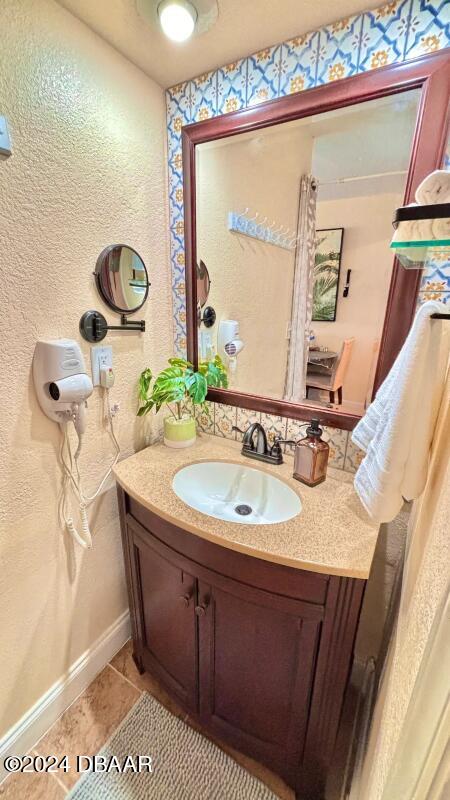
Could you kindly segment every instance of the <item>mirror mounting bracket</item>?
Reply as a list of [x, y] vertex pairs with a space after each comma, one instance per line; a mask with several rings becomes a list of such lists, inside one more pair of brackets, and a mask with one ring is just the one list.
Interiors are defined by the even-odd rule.
[[204, 309], [198, 309], [198, 325], [204, 324], [206, 328], [210, 328], [215, 324], [216, 320], [216, 312], [214, 308], [209, 306]]
[[121, 314], [121, 325], [108, 325], [106, 319], [100, 312], [93, 310], [89, 310], [84, 313], [80, 319], [79, 328], [81, 334], [86, 341], [93, 343], [97, 343], [103, 340], [109, 330], [128, 331], [134, 331], [145, 332], [145, 320], [135, 321], [130, 321], [126, 314]]

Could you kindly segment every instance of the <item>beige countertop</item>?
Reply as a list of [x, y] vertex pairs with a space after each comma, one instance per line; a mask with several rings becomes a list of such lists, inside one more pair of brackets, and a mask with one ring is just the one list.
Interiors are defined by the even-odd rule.
[[[370, 521], [353, 488], [353, 476], [342, 471], [329, 468], [326, 481], [312, 489], [292, 478], [293, 459], [287, 455], [284, 464], [278, 466], [266, 465], [241, 455], [241, 444], [202, 433], [192, 447], [178, 450], [168, 448], [163, 444], [155, 444], [118, 463], [114, 469], [115, 478], [130, 496], [155, 513], [189, 532], [217, 544], [261, 559], [311, 571], [366, 579], [369, 575], [379, 529]], [[177, 471], [189, 463], [212, 461], [230, 461], [265, 471], [283, 480], [300, 496], [303, 508], [299, 515], [285, 522], [264, 525], [234, 523], [214, 518], [193, 509], [176, 496], [172, 489], [172, 479]]]

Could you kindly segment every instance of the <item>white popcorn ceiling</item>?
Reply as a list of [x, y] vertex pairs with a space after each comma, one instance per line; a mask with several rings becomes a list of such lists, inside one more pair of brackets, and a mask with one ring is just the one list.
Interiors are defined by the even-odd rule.
[[218, 0], [219, 13], [217, 22], [208, 32], [180, 45], [171, 42], [158, 30], [145, 23], [137, 12], [134, 0], [57, 0], [162, 86], [167, 87], [243, 57], [251, 53], [359, 12], [380, 6], [379, 0], [283, 0]]

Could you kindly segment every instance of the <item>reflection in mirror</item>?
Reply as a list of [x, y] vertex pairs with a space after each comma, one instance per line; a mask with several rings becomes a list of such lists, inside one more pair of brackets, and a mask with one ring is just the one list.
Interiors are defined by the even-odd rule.
[[143, 305], [147, 298], [150, 283], [144, 262], [136, 251], [127, 245], [113, 245], [104, 249], [98, 258], [95, 271], [97, 286], [102, 297], [109, 307], [116, 311], [130, 313], [138, 310]]
[[211, 282], [208, 270], [205, 263], [201, 260], [196, 266], [197, 276], [197, 301], [201, 308], [203, 307], [207, 301], [209, 294]]
[[217, 311], [217, 322], [199, 340], [199, 358], [203, 348], [218, 352], [229, 367], [231, 390], [310, 404], [361, 414], [370, 402], [393, 264], [389, 247], [394, 209], [402, 205], [420, 93], [414, 90], [196, 146], [197, 260], [207, 263], [211, 279], [209, 301]]

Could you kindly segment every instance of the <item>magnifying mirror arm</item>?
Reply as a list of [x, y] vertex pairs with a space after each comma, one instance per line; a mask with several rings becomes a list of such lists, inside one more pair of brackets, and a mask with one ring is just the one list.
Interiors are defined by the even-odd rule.
[[108, 325], [106, 318], [101, 313], [94, 310], [91, 310], [84, 313], [80, 320], [79, 326], [80, 332], [84, 339], [90, 342], [98, 342], [104, 339], [108, 331], [114, 330], [121, 331], [134, 331], [145, 332], [146, 325], [145, 320], [131, 321], [128, 319], [126, 314], [121, 314], [121, 325]]
[[121, 314], [121, 326], [107, 326], [107, 330], [122, 330], [124, 327], [130, 330], [138, 330], [145, 333], [145, 320], [141, 320], [137, 321], [129, 320], [126, 314]]

